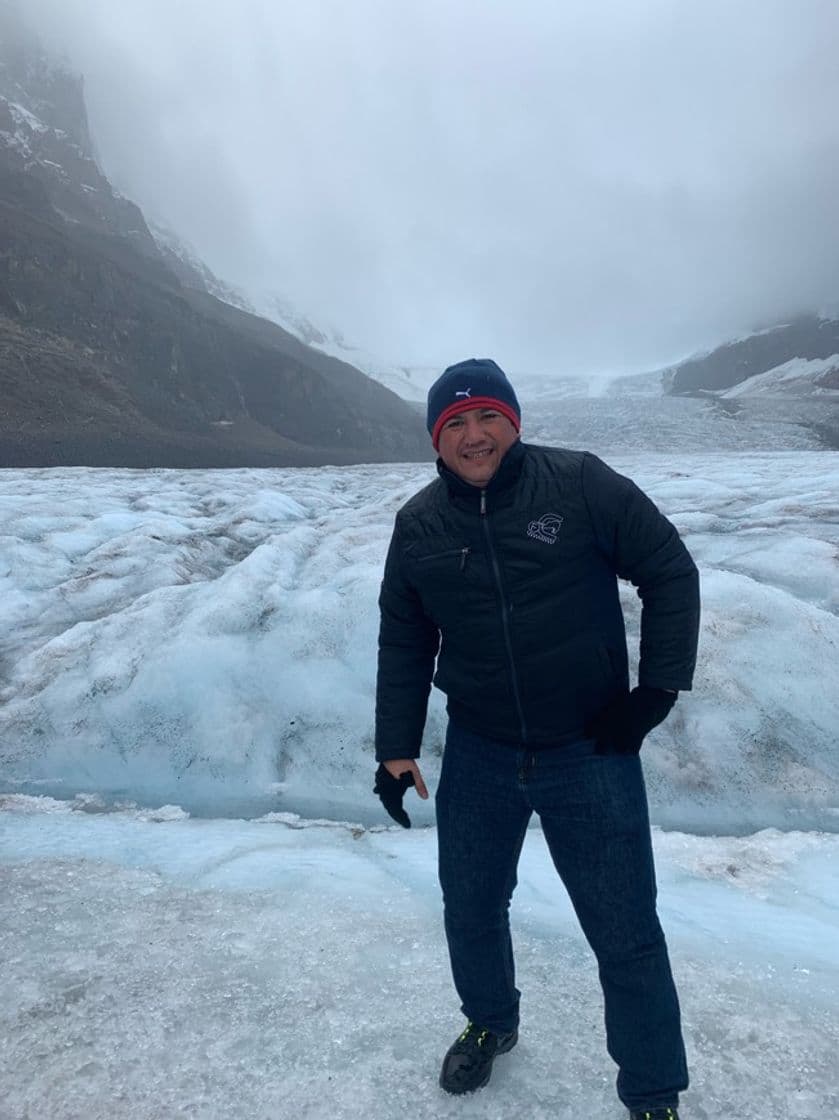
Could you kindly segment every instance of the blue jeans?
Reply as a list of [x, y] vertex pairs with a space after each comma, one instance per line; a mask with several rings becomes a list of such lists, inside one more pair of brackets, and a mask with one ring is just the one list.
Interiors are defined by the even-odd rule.
[[536, 811], [554, 863], [597, 961], [604, 996], [607, 1049], [618, 1066], [617, 1094], [629, 1110], [676, 1104], [688, 1080], [678, 1001], [664, 937], [656, 912], [656, 887], [645, 789], [640, 760], [637, 756], [595, 755], [591, 740], [555, 749], [525, 750], [459, 729], [450, 723], [436, 801], [439, 851], [439, 873], [444, 901], [445, 925], [455, 986], [466, 1018], [499, 1034], [517, 1028], [519, 1007], [509, 922], [509, 905], [516, 882], [516, 869], [529, 818]]

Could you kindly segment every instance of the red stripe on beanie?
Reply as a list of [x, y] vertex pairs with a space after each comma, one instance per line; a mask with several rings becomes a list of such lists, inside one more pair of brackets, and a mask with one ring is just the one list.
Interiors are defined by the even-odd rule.
[[489, 408], [495, 409], [506, 417], [513, 425], [518, 433], [520, 429], [520, 416], [510, 404], [493, 397], [479, 396], [457, 401], [445, 408], [436, 421], [432, 433], [432, 444], [437, 451], [439, 436], [443, 425], [454, 416], [462, 412], [474, 409]]

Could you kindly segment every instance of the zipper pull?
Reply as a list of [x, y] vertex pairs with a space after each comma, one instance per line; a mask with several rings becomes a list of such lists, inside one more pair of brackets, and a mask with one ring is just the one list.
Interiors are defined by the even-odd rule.
[[480, 496], [480, 513], [482, 516], [486, 515], [486, 491], [482, 489]]
[[465, 547], [461, 550], [460, 571], [464, 572], [470, 551], [470, 547]]

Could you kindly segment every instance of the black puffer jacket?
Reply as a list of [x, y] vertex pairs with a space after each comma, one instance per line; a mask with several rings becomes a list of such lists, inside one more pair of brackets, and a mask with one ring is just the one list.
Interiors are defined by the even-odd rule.
[[397, 514], [380, 594], [381, 619], [376, 714], [376, 759], [418, 758], [431, 682], [447, 694], [449, 715], [462, 727], [493, 738], [542, 748], [579, 739], [586, 720], [629, 685], [625, 630], [616, 577], [632, 580], [642, 600], [640, 684], [676, 690], [690, 690], [696, 655], [699, 615], [698, 572], [675, 528], [637, 486], [591, 454], [516, 443], [508, 450], [497, 473], [483, 491], [462, 481], [438, 463], [441, 477], [414, 496]]

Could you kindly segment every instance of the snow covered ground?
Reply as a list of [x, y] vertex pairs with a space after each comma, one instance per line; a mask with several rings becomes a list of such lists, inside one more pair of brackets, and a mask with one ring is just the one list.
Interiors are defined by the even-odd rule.
[[[0, 472], [0, 955], [0, 1118], [389, 1118], [621, 1116], [603, 1043], [596, 973], [535, 828], [528, 838], [513, 912], [525, 1012], [521, 1047], [498, 1063], [489, 1089], [468, 1100], [447, 1099], [435, 1086], [439, 1060], [459, 1024], [442, 938], [430, 809], [411, 799], [415, 830], [390, 829], [370, 790], [377, 589], [393, 512], [434, 471], [431, 466], [398, 466], [286, 471], [112, 471], [77, 469]], [[839, 643], [839, 454], [614, 454], [609, 460], [645, 487], [679, 527], [703, 571], [704, 618], [697, 686], [645, 746], [664, 919], [680, 984], [694, 1075], [684, 1117], [817, 1120], [839, 1112], [839, 790], [837, 662]], [[436, 780], [443, 725], [442, 704], [435, 698], [426, 739], [426, 777]], [[623, 592], [630, 636], [637, 637], [638, 602], [630, 587]]]
[[[834, 381], [827, 379], [826, 375], [835, 375], [839, 367], [839, 353], [825, 359], [793, 359], [764, 373], [755, 375], [719, 394], [730, 399], [757, 393], [762, 394], [776, 394], [780, 392], [809, 392], [839, 395], [839, 389], [829, 387]], [[820, 385], [824, 379], [827, 387]]]
[[[431, 465], [273, 471], [4, 471], [0, 484], [0, 790], [67, 796], [95, 792], [108, 799], [180, 804], [193, 814], [254, 816], [277, 810], [375, 823], [377, 810], [369, 796], [378, 588], [394, 510], [434, 473]], [[648, 490], [682, 531], [702, 570], [704, 613], [696, 692], [685, 696], [650, 745], [648, 762], [657, 822], [673, 827], [742, 833], [763, 826], [836, 828], [839, 823], [839, 690], [832, 686], [839, 644], [839, 584], [837, 580], [839, 455], [806, 454], [623, 456], [611, 460]], [[435, 697], [426, 737], [429, 777], [435, 777], [444, 726], [442, 703]], [[629, 585], [622, 594], [632, 643], [638, 638], [639, 600]]]
[[[439, 914], [434, 829], [376, 829], [283, 817], [252, 821], [182, 819], [178, 811], [97, 813], [90, 807], [11, 796], [0, 811], [0, 875], [4, 897], [0, 937], [0, 1115], [5, 1120], [183, 1117], [336, 1120], [430, 1120], [451, 1117], [497, 1120], [626, 1116], [613, 1095], [614, 1069], [605, 1053], [595, 969], [536, 829], [528, 835], [513, 912], [523, 1010], [522, 1041], [514, 1053], [497, 1064], [490, 1087], [470, 1099], [448, 1099], [435, 1084], [441, 1056], [461, 1023], [449, 979]], [[838, 835], [766, 832], [738, 840], [655, 832], [662, 911], [681, 994], [694, 1085], [684, 1099], [687, 1120], [820, 1120], [839, 1111]]]

